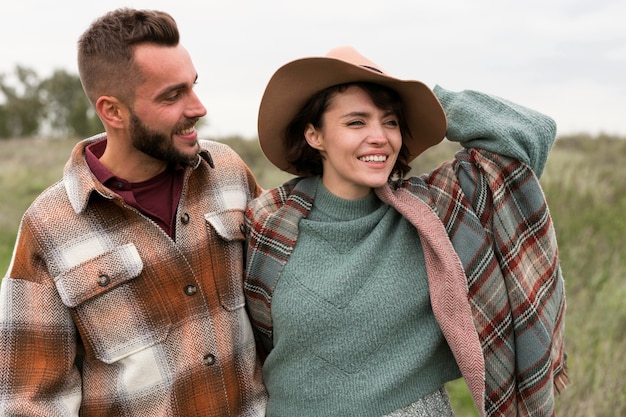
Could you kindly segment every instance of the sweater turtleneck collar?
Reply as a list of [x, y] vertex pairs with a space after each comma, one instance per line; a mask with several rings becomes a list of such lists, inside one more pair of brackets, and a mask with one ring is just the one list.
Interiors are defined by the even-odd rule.
[[355, 200], [344, 199], [333, 194], [325, 187], [320, 178], [313, 203], [313, 208], [309, 216], [309, 219], [323, 220], [328, 221], [347, 221], [360, 218], [370, 214], [379, 208], [383, 204], [373, 191], [366, 196]]

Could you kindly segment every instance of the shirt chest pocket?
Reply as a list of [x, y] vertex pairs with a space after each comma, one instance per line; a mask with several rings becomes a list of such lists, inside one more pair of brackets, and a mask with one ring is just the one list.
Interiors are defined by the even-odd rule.
[[222, 307], [230, 312], [244, 307], [245, 301], [243, 291], [243, 273], [244, 255], [243, 251], [244, 235], [244, 213], [242, 209], [232, 209], [223, 211], [205, 214], [205, 218], [209, 237], [210, 252], [213, 259], [212, 263], [214, 280]]
[[57, 276], [54, 281], [64, 304], [71, 309], [88, 354], [92, 354], [104, 363], [112, 363], [132, 354], [161, 342], [167, 337], [171, 323], [164, 300], [160, 299], [159, 290], [150, 287], [149, 280], [141, 278], [143, 263], [134, 244], [126, 244], [85, 260]]

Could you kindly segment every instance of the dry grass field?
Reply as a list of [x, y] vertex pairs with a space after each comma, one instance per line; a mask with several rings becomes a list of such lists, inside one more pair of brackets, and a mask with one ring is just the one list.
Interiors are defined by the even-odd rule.
[[[541, 180], [550, 206], [560, 246], [560, 253], [567, 293], [566, 345], [571, 386], [559, 397], [557, 415], [571, 417], [613, 417], [626, 415], [626, 363], [623, 359], [626, 338], [626, 139], [602, 137], [589, 138], [583, 136], [558, 139]], [[63, 166], [75, 141], [50, 141], [21, 139], [0, 141], [0, 272], [3, 276], [8, 267], [20, 217], [32, 200], [46, 187], [60, 178]], [[232, 138], [226, 140], [248, 163], [262, 185], [267, 188], [277, 185], [289, 177], [268, 166], [255, 141]], [[449, 385], [457, 417], [477, 416], [462, 380]], [[454, 146], [448, 143], [421, 156], [413, 165], [415, 174], [428, 170], [454, 153]]]

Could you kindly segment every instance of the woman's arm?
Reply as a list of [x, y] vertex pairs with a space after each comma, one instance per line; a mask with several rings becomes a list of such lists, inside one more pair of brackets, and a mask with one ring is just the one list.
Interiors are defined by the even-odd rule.
[[556, 125], [553, 119], [536, 111], [494, 96], [470, 90], [455, 93], [436, 85], [434, 92], [444, 108], [448, 122], [447, 138], [451, 141], [458, 142], [465, 148], [478, 148], [517, 159], [531, 166], [538, 178], [542, 174], [548, 155], [556, 137]]

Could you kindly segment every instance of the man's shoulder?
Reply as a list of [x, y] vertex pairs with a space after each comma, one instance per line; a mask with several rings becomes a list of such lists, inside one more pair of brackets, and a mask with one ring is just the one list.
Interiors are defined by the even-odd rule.
[[58, 236], [57, 231], [67, 232], [76, 217], [76, 213], [73, 208], [69, 200], [63, 181], [58, 181], [44, 190], [36, 197], [25, 211], [20, 222], [20, 228], [24, 227], [28, 227], [32, 234], [46, 236], [46, 239], [50, 239], [54, 236]]
[[245, 171], [248, 166], [247, 164], [237, 152], [227, 144], [211, 140], [198, 140], [201, 150], [201, 156], [208, 162], [211, 167], [213, 172], [228, 176], [235, 174], [235, 173], [240, 174]]
[[62, 210], [66, 206], [71, 209], [64, 183], [62, 179], [61, 179], [46, 188], [35, 198], [27, 209], [26, 213], [50, 216], [53, 213]]
[[213, 140], [201, 139], [197, 141], [203, 151], [209, 152], [212, 158], [222, 158], [235, 157], [239, 158], [239, 155], [228, 145], [224, 143]]

